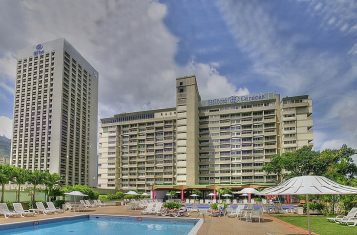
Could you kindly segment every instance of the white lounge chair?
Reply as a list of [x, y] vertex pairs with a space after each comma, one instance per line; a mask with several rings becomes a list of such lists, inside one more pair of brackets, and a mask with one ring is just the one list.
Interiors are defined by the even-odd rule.
[[102, 202], [102, 201], [98, 199], [99, 200], [96, 200], [98, 204], [98, 205], [102, 206], [106, 206], [106, 204]]
[[148, 214], [152, 213], [154, 208], [152, 207], [154, 207], [154, 203], [149, 203], [145, 209], [140, 213], [144, 214]]
[[163, 203], [162, 202], [158, 202], [160, 203], [157, 203], [153, 210], [154, 211], [150, 214], [160, 214], [162, 207]]
[[263, 215], [263, 211], [260, 207], [259, 209], [253, 209], [250, 215], [250, 220], [253, 221], [255, 219], [257, 219], [259, 222], [260, 223], [262, 219]]
[[58, 213], [62, 213], [65, 211], [59, 208], [56, 208], [53, 202], [46, 202], [48, 209], [54, 211]]
[[98, 206], [89, 202], [91, 201], [87, 200], [84, 200], [85, 204], [89, 207], [96, 207]]
[[100, 207], [104, 205], [100, 202], [98, 201], [100, 200], [93, 200], [93, 203], [98, 207]]
[[45, 208], [44, 204], [41, 202], [36, 202], [36, 207], [38, 208], [35, 210], [44, 214], [49, 214], [54, 213], [57, 211], [50, 210]]
[[357, 217], [357, 207], [355, 207], [351, 209], [346, 216], [340, 215], [337, 216], [333, 218], [327, 218], [328, 221], [338, 223], [343, 223], [349, 220], [349, 219]]
[[240, 217], [242, 213], [243, 208], [244, 210], [244, 205], [240, 204], [236, 206], [238, 207], [237, 208], [229, 214], [228, 213], [228, 217], [236, 217], [240, 218]]
[[23, 216], [35, 216], [36, 212], [35, 214], [35, 210], [32, 209], [28, 210], [24, 210], [23, 207], [21, 203], [13, 203], [13, 207], [15, 212], [21, 214]]
[[19, 216], [23, 217], [23, 215], [21, 213], [13, 212], [9, 210], [7, 204], [5, 203], [0, 203], [0, 214], [4, 215], [5, 218]]

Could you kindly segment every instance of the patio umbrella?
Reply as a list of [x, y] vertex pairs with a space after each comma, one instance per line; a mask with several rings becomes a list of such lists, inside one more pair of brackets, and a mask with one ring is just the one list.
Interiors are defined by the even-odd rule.
[[140, 195], [144, 196], [149, 196], [149, 194], [145, 192]]
[[[88, 196], [88, 195], [81, 193], [83, 192], [77, 191], [72, 191], [68, 193], [64, 193], [65, 195], [72, 196], [74, 199], [78, 197], [83, 197]], [[76, 203], [76, 200], [72, 200], [75, 201]]]
[[306, 195], [307, 214], [308, 226], [309, 235], [311, 234], [310, 223], [309, 203], [308, 198], [309, 195], [329, 195], [352, 194], [357, 194], [357, 188], [352, 187], [339, 184], [325, 177], [321, 176], [298, 176], [290, 179], [274, 187], [268, 188], [259, 193], [261, 195]]
[[224, 194], [221, 196], [226, 197], [231, 197], [233, 195], [229, 194]]
[[194, 194], [190, 195], [190, 196], [194, 197], [198, 197], [200, 195]]
[[130, 191], [124, 194], [128, 195], [140, 195], [136, 192], [134, 191]]
[[243, 194], [247, 194], [248, 196], [248, 201], [250, 204], [251, 200], [251, 195], [254, 194], [259, 194], [259, 191], [255, 190], [257, 189], [251, 188], [245, 188], [241, 190], [237, 193]]
[[259, 194], [259, 191], [253, 188], [245, 188], [241, 190], [237, 193], [242, 194]]
[[212, 196], [213, 198], [214, 194], [215, 193], [209, 193], [208, 196]]

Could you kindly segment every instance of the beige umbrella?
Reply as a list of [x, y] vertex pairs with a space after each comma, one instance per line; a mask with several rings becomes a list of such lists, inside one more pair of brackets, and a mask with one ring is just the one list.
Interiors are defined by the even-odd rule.
[[308, 227], [309, 235], [311, 234], [310, 221], [309, 206], [308, 195], [329, 195], [352, 194], [357, 194], [357, 188], [352, 187], [339, 184], [325, 177], [321, 176], [298, 176], [290, 179], [274, 187], [268, 188], [259, 193], [261, 195], [306, 195], [307, 214], [308, 220]]

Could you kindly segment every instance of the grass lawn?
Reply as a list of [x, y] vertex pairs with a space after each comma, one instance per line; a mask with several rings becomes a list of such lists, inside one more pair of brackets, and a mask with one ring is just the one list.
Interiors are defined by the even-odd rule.
[[[357, 226], [355, 227], [351, 227], [334, 223], [328, 222], [325, 216], [312, 216], [310, 217], [311, 227], [312, 231], [318, 234], [323, 235], [353, 235], [357, 234]], [[307, 230], [307, 217], [305, 216], [275, 216], [278, 218], [284, 221], [305, 229]]]

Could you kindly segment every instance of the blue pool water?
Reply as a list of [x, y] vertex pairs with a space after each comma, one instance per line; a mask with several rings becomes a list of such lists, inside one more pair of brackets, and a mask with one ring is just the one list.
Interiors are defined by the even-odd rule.
[[196, 220], [191, 221], [187, 220], [179, 221], [181, 220], [172, 220], [164, 219], [164, 220], [145, 218], [122, 217], [106, 216], [89, 216], [91, 217], [80, 218], [76, 218], [69, 220], [57, 222], [53, 222], [48, 223], [39, 221], [39, 225], [32, 223], [22, 227], [16, 226], [16, 228], [6, 229], [2, 229], [0, 226], [0, 235], [12, 235], [16, 234], [27, 235], [89, 235], [93, 234], [98, 235], [109, 235], [126, 234], [133, 235], [137, 234], [142, 235], [177, 235], [188, 234], [195, 225]]

